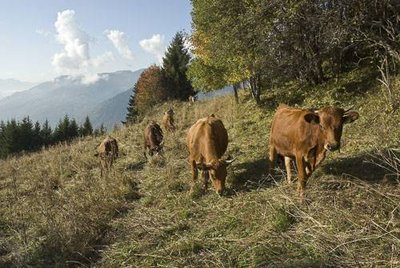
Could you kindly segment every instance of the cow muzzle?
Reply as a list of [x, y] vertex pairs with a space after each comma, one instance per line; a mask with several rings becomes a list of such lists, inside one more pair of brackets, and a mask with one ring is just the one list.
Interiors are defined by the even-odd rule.
[[340, 149], [340, 143], [329, 143], [331, 144], [327, 144], [324, 146], [326, 150], [332, 151], [336, 151], [336, 150]]

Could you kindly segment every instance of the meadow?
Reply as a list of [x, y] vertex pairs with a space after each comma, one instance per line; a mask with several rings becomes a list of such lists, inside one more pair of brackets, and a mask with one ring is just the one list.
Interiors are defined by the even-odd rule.
[[[338, 82], [333, 81], [315, 87], [290, 84], [264, 91], [261, 104], [257, 106], [247, 90], [241, 91], [239, 105], [231, 95], [194, 103], [168, 102], [156, 107], [139, 123], [122, 128], [110, 134], [119, 141], [120, 155], [110, 173], [101, 178], [98, 159], [94, 157], [95, 149], [104, 137], [89, 137], [49, 148], [36, 153], [14, 156], [0, 162], [0, 266], [9, 267], [287, 267], [400, 267], [400, 153], [399, 149], [400, 127], [400, 111], [388, 109], [384, 91], [368, 70], [360, 69], [349, 73]], [[287, 184], [282, 164], [271, 177], [265, 174], [270, 124], [275, 109], [280, 102], [303, 107], [319, 107], [331, 105], [354, 109], [360, 113], [360, 119], [344, 127], [341, 152], [329, 153], [325, 161], [312, 175], [307, 185], [306, 194], [310, 201], [307, 205], [302, 205], [297, 197], [296, 183]], [[228, 170], [227, 193], [222, 198], [211, 189], [202, 194], [200, 183], [193, 193], [189, 193], [191, 178], [185, 141], [187, 129], [198, 119], [213, 113], [221, 119], [230, 134], [227, 154], [237, 158]], [[163, 155], [146, 160], [143, 155], [143, 129], [150, 120], [161, 122], [162, 114], [171, 107], [175, 111], [176, 133], [165, 133], [165, 146]], [[400, 78], [394, 82], [400, 86]]]

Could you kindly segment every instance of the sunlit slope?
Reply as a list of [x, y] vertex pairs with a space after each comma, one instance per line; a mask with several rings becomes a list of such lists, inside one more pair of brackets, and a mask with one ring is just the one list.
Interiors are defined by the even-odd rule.
[[[196, 103], [190, 107], [187, 103], [170, 102], [154, 108], [142, 122], [112, 133], [119, 140], [121, 155], [109, 176], [101, 178], [97, 160], [93, 154], [102, 137], [87, 139], [68, 145], [60, 145], [45, 151], [0, 162], [0, 264], [20, 266], [76, 266], [91, 265], [97, 267], [351, 267], [399, 266], [400, 262], [400, 232], [399, 219], [400, 189], [395, 176], [376, 165], [382, 157], [378, 152], [399, 147], [400, 127], [400, 111], [386, 112], [381, 88], [372, 79], [366, 84], [366, 73], [360, 72], [351, 73], [339, 82], [312, 88], [302, 88], [302, 94], [293, 94], [298, 85], [290, 85], [265, 92], [262, 105], [257, 107], [248, 96], [249, 92], [242, 92], [240, 104], [236, 104], [231, 96]], [[342, 151], [329, 154], [323, 164], [310, 178], [306, 191], [310, 204], [300, 205], [296, 191], [296, 183], [289, 185], [284, 181], [284, 171], [278, 169], [273, 179], [265, 175], [268, 140], [271, 118], [279, 101], [313, 108], [329, 104], [352, 107], [360, 113], [360, 119], [344, 128]], [[187, 129], [198, 119], [211, 113], [222, 119], [230, 135], [227, 154], [237, 158], [228, 171], [228, 188], [226, 196], [220, 198], [211, 188], [204, 195], [198, 188], [193, 194], [189, 194], [191, 178], [185, 142]], [[161, 123], [162, 114], [171, 107], [175, 110], [176, 133], [165, 133], [165, 147], [163, 156], [146, 161], [143, 155], [143, 129], [150, 119]]]

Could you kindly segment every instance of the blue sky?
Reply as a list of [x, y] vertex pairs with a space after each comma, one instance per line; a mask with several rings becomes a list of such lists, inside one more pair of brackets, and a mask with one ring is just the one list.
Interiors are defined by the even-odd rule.
[[91, 79], [95, 79], [95, 74], [101, 72], [112, 72], [118, 70], [134, 70], [148, 66], [153, 63], [159, 63], [165, 49], [177, 31], [182, 30], [191, 31], [190, 7], [190, 0], [118, 0], [114, 1], [98, 0], [0, 0], [0, 79], [12, 78], [24, 81], [39, 82], [50, 80], [57, 76], [65, 74], [76, 75], [84, 75]]

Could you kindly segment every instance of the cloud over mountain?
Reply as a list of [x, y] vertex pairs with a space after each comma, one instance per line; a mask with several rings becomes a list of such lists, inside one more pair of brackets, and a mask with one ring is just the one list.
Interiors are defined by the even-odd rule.
[[108, 39], [112, 42], [114, 46], [123, 57], [127, 59], [132, 60], [133, 58], [133, 54], [129, 47], [127, 42], [125, 33], [117, 30], [109, 30], [105, 31], [106, 34]]
[[151, 38], [147, 39], [144, 39], [139, 42], [139, 45], [147, 52], [154, 55], [160, 63], [162, 62], [162, 58], [164, 55], [166, 48], [165, 42], [164, 40], [164, 36], [159, 34], [154, 34]]
[[56, 40], [63, 46], [63, 50], [59, 53], [55, 54], [52, 59], [52, 64], [59, 73], [77, 75], [89, 76], [91, 79], [84, 79], [83, 82], [85, 81], [96, 82], [96, 73], [93, 69], [99, 66], [105, 62], [113, 59], [113, 56], [111, 52], [107, 52], [95, 58], [91, 58], [90, 53], [90, 47], [89, 45], [92, 39], [79, 25], [76, 19], [74, 10], [65, 10], [61, 12], [58, 12], [55, 24], [56, 32]]

